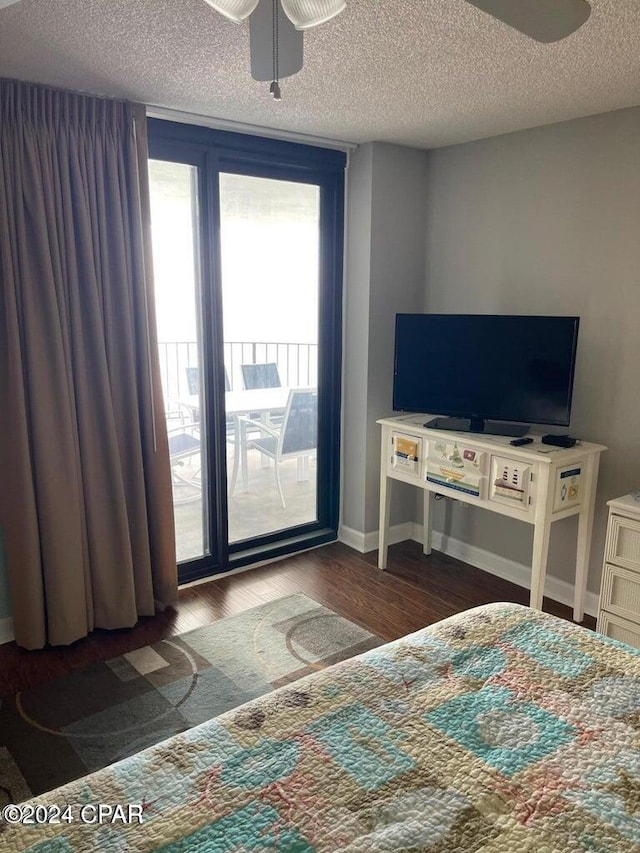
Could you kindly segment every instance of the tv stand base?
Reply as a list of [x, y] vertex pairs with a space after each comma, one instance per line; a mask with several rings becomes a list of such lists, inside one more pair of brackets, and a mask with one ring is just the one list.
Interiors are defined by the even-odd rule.
[[475, 433], [519, 437], [526, 435], [530, 427], [525, 424], [497, 422], [476, 418], [465, 418], [437, 417], [423, 424], [425, 428]]

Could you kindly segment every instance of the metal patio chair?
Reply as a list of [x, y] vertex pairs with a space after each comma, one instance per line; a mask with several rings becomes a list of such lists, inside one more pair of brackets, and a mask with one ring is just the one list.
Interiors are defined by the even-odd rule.
[[[298, 460], [298, 476], [302, 479], [301, 470], [316, 453], [317, 441], [317, 389], [301, 388], [290, 391], [283, 419], [282, 426], [278, 428], [271, 424], [245, 417], [240, 417], [241, 441], [246, 451], [255, 450], [268, 459], [273, 460], [276, 482], [282, 506], [286, 508], [280, 473], [280, 467], [283, 462], [294, 459]], [[260, 431], [258, 437], [247, 438], [248, 429]], [[235, 487], [235, 477], [231, 489], [232, 495]], [[245, 454], [243, 451], [243, 465], [246, 465]]]

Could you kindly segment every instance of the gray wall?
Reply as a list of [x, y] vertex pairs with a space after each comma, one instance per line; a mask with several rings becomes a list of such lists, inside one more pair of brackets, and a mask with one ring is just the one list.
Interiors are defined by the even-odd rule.
[[365, 531], [365, 516], [366, 438], [363, 434], [363, 427], [367, 422], [368, 354], [369, 338], [369, 289], [371, 262], [371, 224], [373, 145], [363, 145], [350, 155], [347, 177], [346, 246], [344, 293], [344, 311], [342, 461], [342, 523], [359, 532]]
[[[347, 216], [347, 247], [345, 289], [345, 338], [343, 414], [343, 483], [342, 524], [363, 534], [378, 529], [380, 429], [375, 420], [392, 413], [392, 380], [395, 313], [406, 311], [421, 311], [424, 295], [427, 152], [377, 142], [360, 146], [351, 156], [348, 177]], [[399, 487], [394, 498], [392, 521], [410, 521], [416, 511], [416, 493], [409, 487]]]
[[[640, 108], [632, 108], [430, 152], [427, 228], [427, 268], [424, 310], [432, 312], [575, 314], [581, 317], [571, 430], [576, 437], [605, 444], [610, 448], [602, 457], [588, 588], [598, 593], [606, 522], [606, 500], [640, 487], [640, 331]], [[475, 509], [444, 505], [437, 508], [435, 526], [462, 541], [530, 565], [531, 527]], [[548, 573], [571, 582], [576, 530], [575, 518], [553, 525]]]

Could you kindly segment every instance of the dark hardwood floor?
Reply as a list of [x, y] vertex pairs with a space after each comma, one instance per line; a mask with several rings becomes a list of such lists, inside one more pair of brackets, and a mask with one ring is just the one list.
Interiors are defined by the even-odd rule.
[[[11, 643], [0, 646], [0, 696], [10, 694], [110, 658], [237, 613], [267, 601], [296, 592], [300, 592], [389, 641], [468, 608], [495, 601], [528, 602], [527, 590], [437, 552], [425, 558], [418, 543], [406, 542], [390, 547], [387, 572], [376, 568], [377, 551], [363, 555], [340, 543], [335, 543], [244, 572], [219, 578], [181, 590], [178, 607], [155, 617], [142, 619], [134, 628], [116, 631], [97, 630], [91, 636], [68, 647], [54, 647], [28, 652]], [[571, 619], [571, 609], [545, 597], [544, 610], [564, 618]], [[587, 616], [584, 625], [594, 629], [595, 620]]]

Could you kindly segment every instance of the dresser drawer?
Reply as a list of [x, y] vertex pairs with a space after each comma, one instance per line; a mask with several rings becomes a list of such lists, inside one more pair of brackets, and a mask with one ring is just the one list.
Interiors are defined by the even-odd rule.
[[614, 514], [610, 516], [607, 537], [607, 542], [605, 558], [606, 562], [627, 568], [640, 570], [640, 521]]
[[628, 644], [640, 649], [640, 625], [624, 619], [616, 615], [610, 614], [604, 611], [600, 611], [597, 626], [597, 631], [611, 638]]
[[633, 571], [608, 564], [606, 564], [603, 571], [600, 608], [609, 612], [640, 622], [640, 572]]

